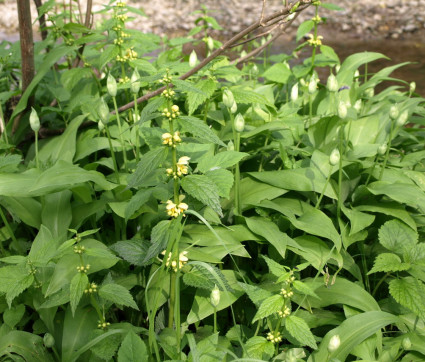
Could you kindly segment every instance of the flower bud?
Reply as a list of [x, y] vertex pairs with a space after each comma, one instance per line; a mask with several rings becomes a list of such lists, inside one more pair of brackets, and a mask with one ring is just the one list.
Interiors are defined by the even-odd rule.
[[355, 81], [356, 80], [358, 80], [360, 76], [360, 74], [358, 70], [356, 70], [354, 74]]
[[408, 118], [408, 112], [409, 111], [405, 110], [399, 116], [396, 122], [397, 126], [401, 127], [402, 126], [407, 122]]
[[309, 83], [308, 87], [308, 91], [310, 94], [314, 94], [316, 92], [317, 88], [317, 84], [316, 80], [312, 78]]
[[189, 65], [190, 67], [194, 67], [197, 63], [198, 60], [197, 55], [195, 51], [196, 50], [192, 50], [192, 51], [189, 57]]
[[224, 104], [226, 107], [231, 108], [235, 102], [234, 99], [233, 93], [228, 89], [226, 89], [223, 91], [223, 95], [222, 100]]
[[214, 40], [210, 37], [208, 37], [207, 40], [207, 46], [210, 51], [212, 51], [214, 48]]
[[295, 102], [296, 100], [297, 102], [298, 96], [298, 83], [295, 83], [292, 88], [291, 91], [291, 101]]
[[404, 337], [402, 341], [402, 345], [403, 349], [407, 350], [411, 348], [412, 344], [410, 338], [408, 337]]
[[141, 78], [136, 67], [133, 72], [130, 81], [131, 79], [131, 82], [130, 89], [133, 94], [138, 94], [141, 84], [139, 80]]
[[385, 143], [381, 145], [380, 145], [377, 150], [378, 155], [382, 156], [385, 155], [386, 151], [387, 151], [387, 147], [388, 147], [386, 143]]
[[31, 128], [34, 132], [38, 132], [40, 128], [40, 123], [38, 115], [35, 109], [32, 106], [32, 110], [29, 119], [30, 124]]
[[338, 106], [338, 115], [341, 119], [345, 119], [347, 115], [347, 107], [345, 103], [346, 102], [341, 101]]
[[331, 353], [335, 351], [339, 348], [341, 342], [340, 339], [339, 335], [334, 335], [330, 340], [328, 346], [328, 352]]
[[234, 125], [235, 131], [239, 133], [243, 132], [245, 125], [245, 121], [243, 116], [239, 113], [238, 113], [235, 118], [234, 121]]
[[210, 299], [210, 301], [214, 308], [217, 308], [218, 304], [219, 306], [220, 298], [220, 291], [216, 284], [211, 292]]
[[330, 74], [327, 81], [327, 87], [330, 92], [336, 92], [338, 89], [338, 82], [336, 78], [333, 74]]
[[362, 100], [360, 99], [356, 101], [354, 105], [355, 110], [358, 112], [360, 112], [362, 105]]
[[329, 161], [330, 165], [334, 166], [338, 164], [339, 164], [340, 158], [340, 153], [338, 149], [334, 149], [331, 153], [330, 158], [329, 156]]
[[299, 83], [302, 84], [300, 85], [304, 87], [306, 84], [304, 77], [303, 79], [302, 77], [299, 81]]
[[397, 106], [398, 105], [392, 105], [390, 109], [389, 114], [389, 115], [392, 120], [398, 119], [397, 118], [399, 115], [399, 110]]
[[98, 114], [101, 121], [105, 126], [109, 121], [109, 108], [103, 97], [100, 100], [100, 102], [98, 110]]
[[336, 74], [337, 73], [339, 72], [341, 66], [339, 65], [341, 64], [337, 64], [335, 67]]
[[232, 106], [231, 106], [230, 110], [232, 114], [236, 113], [237, 109], [237, 105], [236, 102], [233, 102]]
[[46, 348], [50, 348], [54, 346], [55, 344], [55, 340], [53, 336], [49, 333], [46, 333], [43, 338], [43, 342]]
[[374, 88], [367, 88], [365, 91], [365, 96], [369, 98], [372, 98], [374, 95]]
[[259, 72], [258, 66], [255, 64], [252, 66], [252, 73], [253, 75], [257, 75]]
[[413, 82], [411, 82], [409, 86], [409, 90], [410, 94], [414, 93], [416, 89], [416, 84], [413, 80]]
[[234, 144], [232, 140], [231, 139], [228, 143], [227, 148], [228, 151], [234, 151], [235, 147], [234, 148]]
[[117, 93], [117, 83], [115, 79], [112, 75], [111, 73], [108, 74], [107, 83], [107, 90], [110, 96], [115, 97]]

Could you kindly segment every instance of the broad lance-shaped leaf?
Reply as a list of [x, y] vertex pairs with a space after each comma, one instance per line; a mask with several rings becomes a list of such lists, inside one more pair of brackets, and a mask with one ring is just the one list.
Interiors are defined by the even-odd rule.
[[188, 92], [187, 101], [189, 105], [189, 115], [193, 114], [194, 111], [202, 104], [213, 95], [214, 92], [217, 88], [217, 82], [211, 79], [203, 79], [196, 84], [195, 87], [205, 93], [204, 94], [196, 92], [191, 92], [193, 91]]
[[140, 207], [141, 207], [148, 201], [152, 193], [152, 189], [141, 189], [132, 197], [126, 207], [125, 212], [125, 217], [127, 221]]
[[192, 134], [198, 140], [203, 143], [214, 143], [222, 146], [226, 146], [225, 145], [214, 132], [211, 128], [206, 125], [202, 120], [192, 116], [182, 116], [178, 118], [178, 122], [181, 127], [183, 132], [186, 132]]
[[258, 310], [252, 321], [252, 323], [262, 318], [265, 318], [272, 314], [276, 313], [281, 310], [285, 304], [285, 299], [279, 293], [268, 298], [263, 301], [258, 309]]
[[224, 151], [218, 153], [212, 157], [208, 155], [203, 156], [198, 164], [198, 167], [201, 172], [205, 172], [219, 168], [223, 169], [234, 166], [244, 158], [250, 155], [242, 152], [232, 151]]
[[89, 282], [86, 274], [82, 272], [80, 273], [76, 272], [78, 273], [72, 278], [70, 285], [70, 303], [72, 314], [73, 316], [80, 300], [84, 293], [84, 291], [87, 287]]
[[230, 192], [234, 182], [234, 178], [232, 172], [228, 170], [222, 169], [217, 169], [208, 171], [204, 174], [214, 182], [217, 187], [219, 196], [229, 199], [230, 197]]
[[190, 195], [201, 202], [207, 206], [209, 206], [222, 217], [223, 216], [221, 208], [219, 195], [219, 191], [215, 183], [206, 176], [202, 175], [189, 175], [184, 177], [181, 183], [182, 187], [186, 193]]
[[134, 173], [128, 177], [128, 187], [136, 187], [143, 183], [146, 178], [151, 175], [151, 173], [160, 167], [166, 159], [168, 151], [168, 147], [161, 147], [150, 151], [143, 155], [140, 160]]
[[116, 304], [130, 307], [134, 309], [139, 310], [139, 309], [132, 296], [128, 290], [124, 287], [118, 284], [112, 283], [101, 286], [99, 290], [99, 296]]
[[132, 362], [134, 361], [147, 362], [149, 358], [145, 344], [142, 339], [138, 336], [131, 330], [124, 339], [118, 352], [118, 362]]
[[291, 315], [286, 318], [285, 322], [285, 326], [290, 335], [295, 338], [301, 345], [305, 345], [315, 349], [317, 348], [317, 345], [313, 335], [304, 319]]
[[389, 290], [392, 297], [399, 303], [403, 306], [411, 310], [416, 314], [422, 319], [425, 320], [425, 304], [424, 300], [425, 292], [425, 285], [419, 280], [412, 277], [404, 277], [406, 278], [395, 279], [391, 280], [389, 284]]

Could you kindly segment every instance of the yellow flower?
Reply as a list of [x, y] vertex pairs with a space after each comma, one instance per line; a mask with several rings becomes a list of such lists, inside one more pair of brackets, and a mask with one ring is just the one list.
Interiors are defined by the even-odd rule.
[[184, 157], [180, 157], [177, 163], [177, 174], [180, 178], [182, 175], [186, 175], [188, 172], [188, 162], [190, 159], [190, 157], [186, 156], [182, 156]]
[[[188, 262], [187, 251], [184, 251], [179, 254], [179, 258], [178, 263], [179, 267], [177, 270], [177, 261], [175, 260], [171, 260], [172, 255], [171, 251], [168, 255], [166, 262], [166, 267], [170, 267], [175, 271], [173, 272], [177, 272], [178, 269], [182, 269], [184, 265]], [[166, 251], [165, 250], [160, 254], [165, 255]]]
[[166, 207], [167, 213], [169, 216], [177, 218], [179, 215], [188, 209], [188, 205], [185, 203], [180, 203], [177, 205], [173, 202], [170, 200], [168, 200], [167, 203]]
[[169, 133], [166, 133], [162, 134], [162, 136], [163, 144], [166, 145], [172, 146], [173, 144], [173, 136]]
[[178, 143], [182, 141], [180, 137], [180, 133], [181, 132], [177, 131], [175, 132], [174, 133], [173, 138], [176, 143]]

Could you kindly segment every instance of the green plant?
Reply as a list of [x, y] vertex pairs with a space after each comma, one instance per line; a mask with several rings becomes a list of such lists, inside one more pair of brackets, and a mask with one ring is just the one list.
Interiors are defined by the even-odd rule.
[[[305, 360], [309, 361], [352, 360], [420, 360], [424, 358], [424, 261], [423, 244], [425, 199], [424, 194], [424, 100], [402, 81], [375, 94], [375, 87], [386, 80], [399, 65], [385, 68], [370, 77], [360, 75], [361, 67], [386, 56], [376, 53], [353, 54], [341, 63], [334, 51], [322, 43], [318, 30], [320, 6], [336, 8], [314, 0], [315, 16], [298, 27], [298, 49], [312, 47], [303, 63], [291, 65], [291, 55], [268, 56], [265, 62], [243, 64], [247, 54], [233, 63], [221, 52], [238, 42], [257, 39], [244, 31], [223, 44], [223, 48], [211, 47], [209, 56], [200, 63], [183, 54], [181, 45], [196, 38], [167, 39], [125, 28], [129, 11], [139, 12], [121, 2], [104, 7], [112, 15], [95, 29], [76, 21], [72, 13], [53, 15], [54, 2], [48, 2], [42, 10], [54, 20], [45, 42], [36, 48], [37, 73], [12, 113], [7, 107], [3, 112], [8, 122], [1, 141], [0, 176], [0, 263], [0, 359], [5, 360], [50, 361], [215, 360]], [[253, 28], [276, 21], [289, 24], [311, 1], [303, 1], [258, 21]], [[16, 64], [18, 48], [12, 46], [4, 68], [11, 86]], [[215, 25], [205, 8], [192, 35]], [[17, 133], [11, 134], [12, 119], [22, 114]], [[19, 91], [3, 91], [2, 106]], [[25, 111], [31, 95], [36, 88], [33, 112]], [[152, 59], [144, 55], [157, 49], [158, 55]], [[322, 74], [330, 73], [326, 82], [321, 81]]]

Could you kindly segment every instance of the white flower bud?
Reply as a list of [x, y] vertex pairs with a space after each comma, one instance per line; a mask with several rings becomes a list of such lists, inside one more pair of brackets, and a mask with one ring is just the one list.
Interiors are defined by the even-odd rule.
[[407, 122], [408, 118], [408, 112], [409, 111], [405, 110], [399, 116], [396, 122], [397, 126], [401, 127], [402, 126]]
[[207, 42], [208, 49], [211, 51], [214, 49], [214, 40], [210, 37], [208, 37]]
[[354, 74], [355, 81], [356, 80], [358, 80], [360, 76], [360, 74], [358, 70], [356, 70]]
[[367, 88], [365, 91], [365, 93], [366, 97], [371, 98], [374, 96], [374, 88]]
[[229, 108], [231, 108], [235, 102], [233, 94], [229, 89], [225, 89], [223, 92], [223, 95], [222, 100], [225, 106]]
[[334, 335], [330, 340], [328, 346], [328, 352], [331, 353], [335, 351], [339, 348], [341, 342], [340, 339], [339, 335]]
[[388, 147], [386, 143], [385, 143], [381, 145], [380, 145], [377, 150], [378, 154], [379, 155], [383, 156], [383, 154], [384, 156], [387, 150], [387, 146]]
[[253, 75], [257, 75], [259, 72], [259, 70], [256, 64], [255, 63], [252, 67], [252, 73]]
[[227, 148], [228, 151], [234, 151], [235, 148], [234, 145], [233, 141], [230, 140], [228, 143]]
[[409, 91], [411, 94], [415, 92], [416, 88], [416, 84], [414, 81], [410, 83], [409, 87]]
[[337, 73], [339, 72], [341, 66], [339, 65], [341, 64], [337, 64], [335, 67], [336, 74]]
[[330, 165], [334, 166], [338, 164], [339, 164], [340, 158], [340, 153], [338, 149], [334, 149], [331, 153], [330, 158], [329, 156], [329, 161]]
[[408, 337], [404, 337], [402, 341], [402, 345], [403, 349], [407, 350], [411, 348], [412, 344], [410, 338]]
[[141, 78], [136, 67], [133, 72], [131, 78], [131, 82], [130, 89], [133, 94], [138, 94], [141, 84], [139, 80]]
[[358, 112], [360, 112], [362, 105], [362, 100], [360, 99], [356, 101], [354, 105], [355, 110]]
[[338, 90], [338, 82], [336, 77], [332, 74], [329, 75], [327, 82], [327, 87], [330, 92], [337, 92]]
[[109, 122], [109, 108], [103, 97], [100, 100], [100, 102], [98, 112], [99, 117], [102, 123], [105, 125]]
[[191, 67], [195, 67], [198, 61], [197, 55], [195, 51], [196, 50], [192, 50], [192, 51], [189, 57], [189, 66]]
[[216, 307], [219, 305], [220, 299], [220, 291], [216, 284], [211, 292], [210, 299], [210, 301], [214, 308], [218, 308]]
[[338, 115], [341, 119], [345, 119], [347, 115], [347, 107], [345, 103], [346, 102], [341, 101], [338, 106]]
[[243, 131], [245, 127], [245, 121], [243, 116], [239, 113], [238, 113], [235, 118], [234, 121], [234, 125], [235, 131], [239, 133], [243, 132]]
[[298, 98], [298, 83], [297, 83], [295, 84], [294, 84], [291, 90], [291, 101], [295, 102]]
[[230, 110], [232, 114], [236, 113], [237, 109], [237, 105], [236, 102], [233, 102], [232, 106], [231, 106]]
[[38, 115], [35, 109], [32, 106], [32, 110], [29, 119], [30, 124], [31, 128], [34, 132], [38, 132], [40, 128], [40, 123]]
[[317, 88], [317, 83], [315, 79], [311, 79], [309, 83], [308, 90], [308, 91], [310, 94], [314, 94], [316, 92]]
[[49, 333], [46, 333], [43, 338], [43, 342], [45, 347], [48, 348], [52, 348], [55, 344], [55, 340], [53, 336]]
[[304, 87], [306, 84], [305, 79], [301, 78], [299, 81], [299, 83], [302, 84], [300, 85]]
[[107, 83], [107, 90], [110, 96], [115, 97], [117, 93], [117, 83], [115, 79], [112, 75], [111, 73], [108, 74]]
[[399, 115], [399, 110], [397, 106], [398, 105], [392, 105], [390, 109], [389, 114], [389, 115], [392, 120], [398, 119], [397, 118]]
[[104, 125], [100, 120], [98, 123], [98, 127], [99, 131], [103, 131], [105, 126]]

